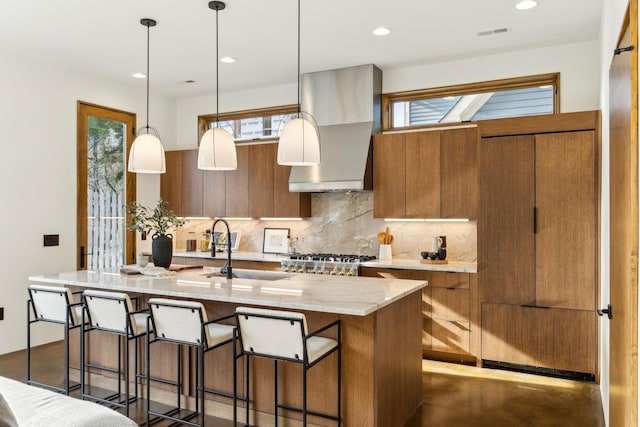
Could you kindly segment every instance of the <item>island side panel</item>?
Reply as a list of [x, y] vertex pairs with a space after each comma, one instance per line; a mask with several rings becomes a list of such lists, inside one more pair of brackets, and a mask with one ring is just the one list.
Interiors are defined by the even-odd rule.
[[[374, 397], [375, 314], [364, 316], [355, 316], [303, 311], [307, 319], [309, 330], [312, 331], [338, 319], [342, 321], [342, 417], [345, 425], [360, 425], [375, 426], [375, 403]], [[308, 407], [312, 410], [333, 414], [337, 412], [337, 355], [333, 354], [308, 371]], [[273, 360], [253, 357], [251, 361], [251, 409], [264, 413], [273, 414], [274, 383], [273, 385], [274, 365]], [[279, 363], [279, 402], [301, 408], [302, 400], [302, 385], [301, 366], [294, 363]], [[207, 387], [231, 391], [230, 370], [230, 351], [224, 350], [216, 351], [206, 361], [205, 383]], [[238, 305], [208, 301], [203, 301], [210, 319], [233, 313]], [[244, 365], [241, 360], [238, 365], [238, 391], [244, 395]], [[279, 414], [288, 418], [301, 419], [300, 413], [280, 410]], [[308, 422], [325, 425], [327, 420], [311, 416]], [[332, 331], [323, 335], [336, 338]], [[211, 399], [220, 400], [213, 396], [206, 396]]]
[[421, 308], [422, 300], [422, 292], [418, 291], [390, 305], [383, 308], [376, 313], [376, 339], [375, 350], [376, 354], [375, 363], [377, 414], [375, 426], [404, 425], [421, 404], [422, 400], [422, 312]]

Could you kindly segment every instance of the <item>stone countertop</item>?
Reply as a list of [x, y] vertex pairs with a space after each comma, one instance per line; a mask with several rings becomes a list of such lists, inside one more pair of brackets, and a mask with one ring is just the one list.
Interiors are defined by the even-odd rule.
[[[391, 261], [377, 260], [365, 262], [361, 264], [364, 267], [384, 268], [407, 269], [450, 272], [477, 273], [477, 264], [473, 262], [460, 262], [450, 261], [446, 264], [426, 264], [414, 259], [393, 258]], [[289, 260], [289, 256], [280, 254], [266, 254], [258, 252], [232, 252], [232, 260], [256, 261], [269, 262], [279, 262], [283, 260]], [[185, 257], [209, 259], [213, 259], [210, 252], [174, 252], [172, 256], [179, 257]], [[226, 253], [218, 253], [217, 259], [226, 260]]]
[[[278, 280], [264, 280], [235, 278], [231, 280], [221, 277], [206, 277], [207, 274], [218, 273], [219, 268], [205, 268], [179, 272], [172, 276], [157, 277], [142, 275], [123, 275], [116, 270], [94, 271], [76, 271], [47, 275], [29, 276], [30, 283], [70, 286], [134, 293], [148, 294], [157, 296], [186, 298], [197, 300], [207, 300], [260, 306], [361, 316], [366, 316], [426, 286], [427, 282], [419, 280], [408, 280], [297, 274], [288, 274], [277, 272], [262, 272], [266, 275], [271, 274], [285, 277]], [[256, 275], [256, 270], [238, 270], [237, 272], [252, 272]]]
[[470, 262], [456, 262], [450, 261], [446, 264], [430, 264], [422, 263], [420, 260], [395, 258], [391, 260], [380, 260], [368, 261], [361, 264], [362, 267], [384, 268], [401, 269], [426, 270], [431, 271], [453, 272], [470, 273], [477, 273], [477, 264]]

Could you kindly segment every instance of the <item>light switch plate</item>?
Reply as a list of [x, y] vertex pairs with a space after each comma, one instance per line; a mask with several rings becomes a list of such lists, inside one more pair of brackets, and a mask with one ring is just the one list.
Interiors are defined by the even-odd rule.
[[44, 245], [45, 247], [50, 246], [59, 246], [59, 235], [57, 234], [54, 234], [50, 235], [44, 235]]

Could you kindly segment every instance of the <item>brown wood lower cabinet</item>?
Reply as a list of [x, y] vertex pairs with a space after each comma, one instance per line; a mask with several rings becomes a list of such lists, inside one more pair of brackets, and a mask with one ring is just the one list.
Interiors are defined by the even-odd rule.
[[508, 304], [482, 303], [482, 360], [497, 361], [520, 365], [569, 371], [596, 375], [597, 314], [593, 311], [534, 307]]
[[420, 270], [378, 268], [362, 267], [361, 276], [419, 280], [426, 280], [430, 284], [423, 289], [422, 300], [423, 327], [422, 340], [423, 356], [427, 358], [459, 362], [477, 363], [479, 354], [479, 324], [474, 296], [476, 295], [476, 281], [475, 274], [452, 272], [443, 272]]

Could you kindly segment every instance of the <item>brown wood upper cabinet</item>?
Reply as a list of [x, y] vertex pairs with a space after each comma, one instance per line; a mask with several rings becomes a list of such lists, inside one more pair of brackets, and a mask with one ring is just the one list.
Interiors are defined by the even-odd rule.
[[374, 217], [387, 218], [464, 218], [475, 219], [477, 215], [477, 138], [476, 127], [379, 135], [374, 136]]
[[287, 166], [281, 166], [276, 164], [277, 143], [267, 143], [265, 144], [236, 145], [238, 168], [233, 171], [202, 171], [197, 169], [197, 150], [189, 150], [167, 151], [166, 156], [167, 172], [161, 175], [161, 197], [169, 203], [169, 207], [181, 216], [238, 217], [311, 217], [311, 202], [309, 193], [291, 193], [288, 189], [288, 181], [291, 168]]

